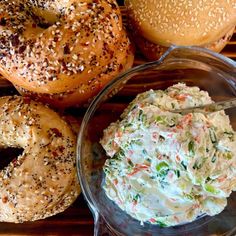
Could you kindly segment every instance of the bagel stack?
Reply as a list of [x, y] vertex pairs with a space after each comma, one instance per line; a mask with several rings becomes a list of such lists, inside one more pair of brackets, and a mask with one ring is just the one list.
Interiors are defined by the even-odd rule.
[[35, 98], [60, 107], [64, 107], [81, 105], [85, 103], [98, 93], [104, 85], [118, 74], [126, 70], [132, 66], [134, 56], [132, 50], [131, 45], [123, 28], [120, 10], [115, 0], [78, 0], [62, 1], [58, 0], [54, 1], [5, 0], [0, 2], [0, 72], [3, 76], [14, 84], [21, 94], [26, 94]]
[[125, 6], [126, 4], [130, 30], [133, 39], [137, 46], [148, 59], [152, 60], [159, 59], [162, 54], [172, 45], [189, 46], [197, 46], [207, 48], [216, 52], [220, 52], [228, 42], [234, 31], [236, 23], [236, 4], [235, 0], [218, 0], [214, 1], [208, 0], [204, 1], [200, 0], [169, 1], [161, 0], [125, 0]]

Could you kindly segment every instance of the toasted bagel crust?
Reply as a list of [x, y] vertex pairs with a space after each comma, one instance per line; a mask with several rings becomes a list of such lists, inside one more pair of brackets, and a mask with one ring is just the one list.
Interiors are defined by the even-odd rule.
[[[137, 34], [138, 33], [134, 31], [132, 31], [132, 38], [135, 43], [144, 56], [149, 60], [157, 60], [165, 53], [168, 48], [168, 47], [163, 46], [153, 43], [141, 36]], [[226, 45], [230, 39], [234, 32], [234, 28], [232, 28], [228, 33], [218, 40], [212, 43], [206, 45], [202, 45], [202, 47], [207, 48], [211, 50], [216, 52], [220, 52]]]
[[208, 0], [207, 1], [199, 0], [169, 1], [163, 0], [124, 0], [128, 10], [128, 14], [134, 26], [143, 37], [156, 44], [164, 46], [170, 46], [171, 44], [189, 46], [193, 45], [198, 46], [212, 43], [223, 37], [228, 31], [236, 25], [236, 4], [235, 0], [218, 0], [214, 1]]
[[[97, 79], [96, 83], [103, 84], [103, 77], [99, 75], [105, 72], [104, 68], [108, 66], [112, 60], [119, 56], [120, 50], [125, 53], [123, 64], [128, 53], [127, 47], [131, 46], [122, 25], [121, 13], [115, 0], [71, 0], [67, 1], [61, 0], [37, 0], [33, 1], [29, 0], [5, 0], [0, 2], [0, 73], [14, 84], [34, 93], [44, 93], [49, 95], [66, 93], [75, 89], [85, 87], [95, 78]], [[81, 91], [85, 98], [95, 95], [92, 88]], [[74, 103], [82, 103], [79, 100]], [[125, 38], [126, 42], [121, 44]], [[113, 72], [113, 76], [117, 75]], [[110, 76], [109, 79], [114, 78]]]
[[124, 35], [123, 39], [120, 43], [122, 45], [120, 50], [116, 52], [116, 57], [113, 58], [108, 65], [104, 67], [104, 69], [101, 73], [91, 80], [84, 84], [82, 83], [77, 87], [71, 90], [69, 90], [63, 93], [54, 94], [38, 93], [33, 92], [25, 89], [16, 85], [15, 86], [19, 93], [25, 96], [32, 97], [34, 100], [41, 101], [52, 106], [57, 107], [64, 108], [72, 106], [77, 106], [86, 105], [108, 82], [118, 74], [123, 72], [131, 67], [134, 59], [133, 48], [131, 47], [126, 35]]

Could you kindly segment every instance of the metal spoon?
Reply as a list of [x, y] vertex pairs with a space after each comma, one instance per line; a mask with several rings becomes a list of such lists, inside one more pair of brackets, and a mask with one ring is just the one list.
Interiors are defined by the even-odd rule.
[[173, 110], [170, 112], [179, 113], [183, 115], [190, 113], [194, 113], [199, 112], [197, 113], [202, 113], [206, 114], [214, 112], [231, 108], [236, 107], [236, 98], [235, 98], [224, 101], [216, 102], [214, 103], [201, 106], [189, 108], [183, 109], [179, 109]]

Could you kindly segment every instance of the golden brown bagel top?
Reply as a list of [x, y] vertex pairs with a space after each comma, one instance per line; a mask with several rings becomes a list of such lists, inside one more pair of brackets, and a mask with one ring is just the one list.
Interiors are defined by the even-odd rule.
[[102, 71], [104, 66], [108, 64], [113, 55], [122, 33], [122, 25], [120, 12], [115, 0], [57, 0], [53, 1], [43, 0], [5, 0], [0, 2], [0, 72], [13, 83], [26, 89], [33, 91], [49, 93], [59, 93], [72, 88], [76, 87], [81, 83], [98, 74]]
[[154, 43], [169, 47], [170, 44], [183, 45], [202, 45], [211, 43], [221, 38], [236, 24], [236, 0], [180, 0], [175, 1], [167, 0], [125, 0], [125, 3], [128, 8], [128, 13], [134, 26], [137, 27], [142, 36]]

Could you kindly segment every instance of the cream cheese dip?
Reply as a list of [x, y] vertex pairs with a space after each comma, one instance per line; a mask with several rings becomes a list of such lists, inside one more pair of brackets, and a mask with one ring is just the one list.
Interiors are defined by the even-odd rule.
[[180, 109], [208, 104], [213, 102], [206, 91], [202, 91], [197, 87], [189, 87], [184, 84], [180, 83], [164, 90], [148, 91], [138, 95], [125, 110], [121, 116], [121, 120], [111, 124], [104, 132], [104, 136], [100, 141], [107, 155], [112, 158], [107, 159], [104, 166], [105, 178], [104, 188], [107, 196], [112, 200], [123, 210], [141, 222], [148, 222], [162, 226], [171, 226], [193, 221], [202, 214], [213, 215], [220, 213], [226, 206], [228, 197], [232, 191], [236, 190], [236, 133], [232, 128], [228, 117], [224, 111], [217, 112], [207, 115], [199, 113], [190, 113], [186, 115], [182, 115], [170, 112], [174, 109]]

